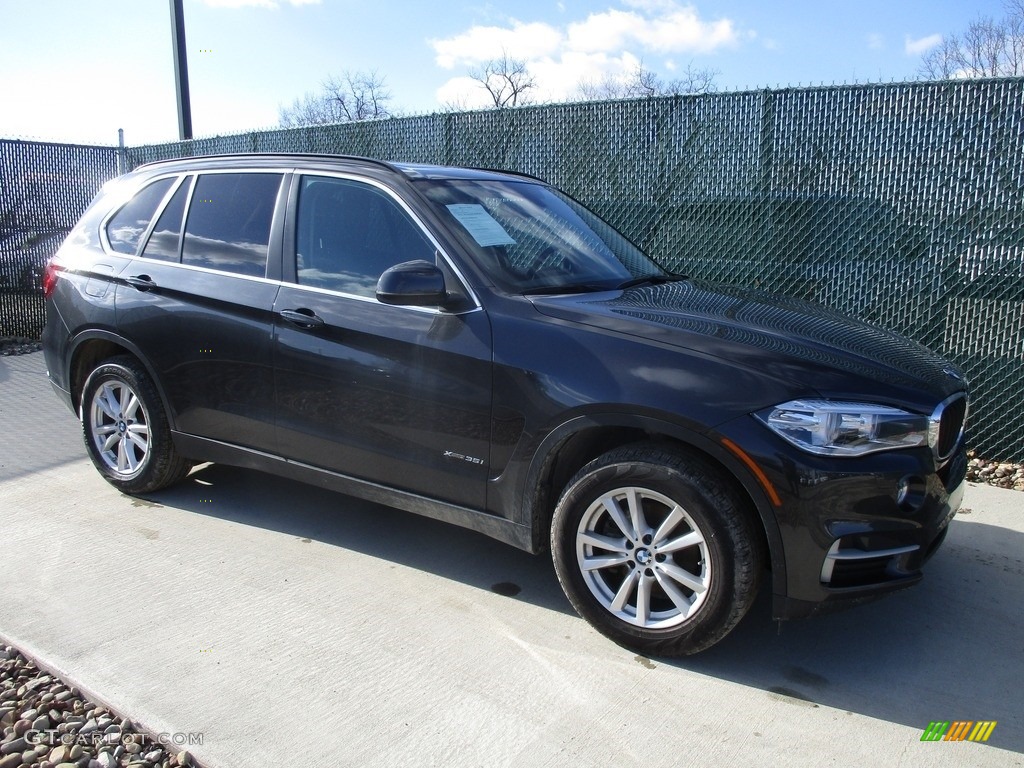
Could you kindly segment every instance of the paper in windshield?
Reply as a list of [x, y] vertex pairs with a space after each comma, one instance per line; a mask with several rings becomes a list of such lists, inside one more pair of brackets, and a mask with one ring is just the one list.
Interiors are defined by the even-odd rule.
[[515, 245], [516, 241], [510, 237], [498, 221], [493, 218], [481, 204], [448, 204], [447, 208], [470, 234], [481, 247], [509, 245]]

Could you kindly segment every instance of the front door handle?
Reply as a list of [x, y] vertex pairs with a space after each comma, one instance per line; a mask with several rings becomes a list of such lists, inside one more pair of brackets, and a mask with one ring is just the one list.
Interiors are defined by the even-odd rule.
[[311, 310], [306, 308], [301, 308], [296, 310], [288, 309], [279, 311], [281, 317], [291, 323], [303, 328], [318, 328], [325, 325], [325, 321]]
[[147, 275], [140, 275], [136, 276], [130, 276], [126, 278], [126, 282], [130, 285], [143, 292], [153, 290], [157, 288], [157, 284]]

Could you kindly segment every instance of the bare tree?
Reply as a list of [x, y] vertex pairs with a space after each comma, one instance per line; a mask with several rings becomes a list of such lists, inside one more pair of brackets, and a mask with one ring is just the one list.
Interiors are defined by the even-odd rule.
[[537, 85], [524, 60], [510, 57], [507, 52], [503, 51], [501, 58], [490, 60], [480, 67], [469, 72], [469, 77], [478, 82], [486, 89], [492, 100], [495, 108], [500, 109], [517, 106], [529, 103], [531, 92]]
[[577, 87], [578, 96], [584, 100], [607, 100], [704, 93], [713, 92], [715, 88], [715, 79], [720, 72], [709, 68], [695, 68], [691, 63], [684, 72], [682, 77], [665, 82], [640, 62], [626, 78], [619, 78], [609, 75], [598, 81], [581, 81]]
[[290, 107], [280, 107], [279, 112], [279, 125], [285, 128], [323, 124], [353, 122], [384, 118], [393, 116], [389, 106], [392, 97], [384, 78], [375, 71], [367, 72], [356, 72], [346, 71], [339, 77], [332, 76], [322, 83], [320, 93], [316, 94], [308, 92], [301, 98], [296, 99]]
[[952, 34], [945, 37], [939, 45], [931, 49], [924, 55], [918, 70], [920, 76], [932, 79], [944, 79], [964, 77], [995, 77], [1024, 75], [1024, 0], [1008, 0], [1003, 4], [1007, 15], [999, 21], [986, 17], [981, 17], [971, 23], [965, 32], [960, 35]]

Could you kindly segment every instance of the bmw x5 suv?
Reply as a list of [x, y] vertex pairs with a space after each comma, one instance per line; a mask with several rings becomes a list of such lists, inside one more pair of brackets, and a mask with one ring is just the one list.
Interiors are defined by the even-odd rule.
[[147, 494], [181, 480], [197, 462], [219, 462], [262, 470], [461, 525], [534, 553], [550, 549], [561, 584], [576, 610], [611, 640], [646, 654], [693, 654], [721, 640], [748, 611], [762, 582], [770, 584], [777, 618], [798, 617], [915, 584], [960, 504], [965, 473], [966, 385], [959, 370], [914, 342], [801, 301], [691, 280], [666, 270], [577, 202], [538, 179], [515, 174], [315, 155], [244, 155], [168, 161], [146, 165], [106, 186], [47, 266], [44, 345], [49, 377], [59, 397], [81, 418], [87, 452], [101, 475], [127, 494]]

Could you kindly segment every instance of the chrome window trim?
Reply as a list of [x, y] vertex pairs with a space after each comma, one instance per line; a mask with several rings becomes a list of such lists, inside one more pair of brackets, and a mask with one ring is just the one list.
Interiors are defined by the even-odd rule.
[[[99, 226], [99, 239], [105, 255], [120, 257], [134, 258], [138, 257], [159, 217], [183, 179], [188, 173], [175, 172], [155, 176], [133, 187], [117, 205], [107, 212], [101, 220]], [[107, 233], [107, 228], [110, 221], [139, 194], [146, 188], [168, 178], [176, 180], [158, 204], [153, 216], [143, 233], [133, 255], [114, 250], [110, 243]]]
[[[440, 257], [463, 287], [473, 307], [456, 313], [446, 311], [440, 308], [420, 307], [410, 307], [403, 305], [386, 305], [402, 307], [422, 312], [459, 315], [482, 310], [482, 305], [478, 296], [462, 272], [449, 256], [430, 230], [408, 204], [390, 187], [375, 179], [349, 172], [295, 168], [293, 172], [301, 183], [303, 177], [313, 176], [334, 178], [366, 184], [375, 188], [384, 193], [402, 209], [435, 249], [435, 255]], [[338, 296], [381, 304], [374, 298], [346, 292], [305, 285], [298, 282], [296, 273], [296, 281], [288, 285]], [[295, 243], [290, 243], [290, 252], [293, 258], [295, 254]], [[289, 245], [285, 243], [285, 253], [289, 252]], [[297, 225], [298, 206], [296, 206], [295, 216]]]
[[[146, 262], [160, 265], [166, 267], [196, 271], [210, 274], [266, 283], [279, 286], [288, 284], [276, 279], [251, 275], [246, 275], [239, 273], [199, 266], [167, 261], [163, 261], [154, 259], [145, 259]], [[141, 262], [142, 257], [138, 256], [132, 258], [138, 258]]]
[[[163, 266], [197, 271], [214, 275], [229, 275], [236, 278], [262, 282], [360, 301], [378, 306], [387, 306], [421, 313], [458, 316], [483, 311], [483, 307], [475, 290], [430, 230], [408, 204], [387, 185], [375, 179], [349, 172], [295, 167], [260, 167], [245, 168], [181, 169], [152, 177], [133, 187], [117, 205], [100, 221], [100, 242], [105, 254], [115, 256], [142, 260], [142, 250], [165, 207], [186, 177], [210, 174], [239, 173], [272, 173], [285, 177], [291, 175], [300, 180], [306, 176], [330, 177], [367, 184], [384, 193], [398, 204], [433, 246], [435, 251], [465, 290], [472, 307], [456, 312], [439, 308], [402, 305], [385, 305], [371, 297], [288, 281], [242, 274], [182, 263], [181, 258], [184, 230], [197, 181], [192, 184], [183, 217], [182, 240], [179, 244], [179, 262], [150, 260]], [[147, 186], [167, 178], [177, 178], [162, 199], [133, 256], [121, 253], [111, 247], [106, 235], [106, 227], [110, 219]], [[295, 253], [294, 243], [282, 245], [282, 259], [288, 254], [293, 258]]]

